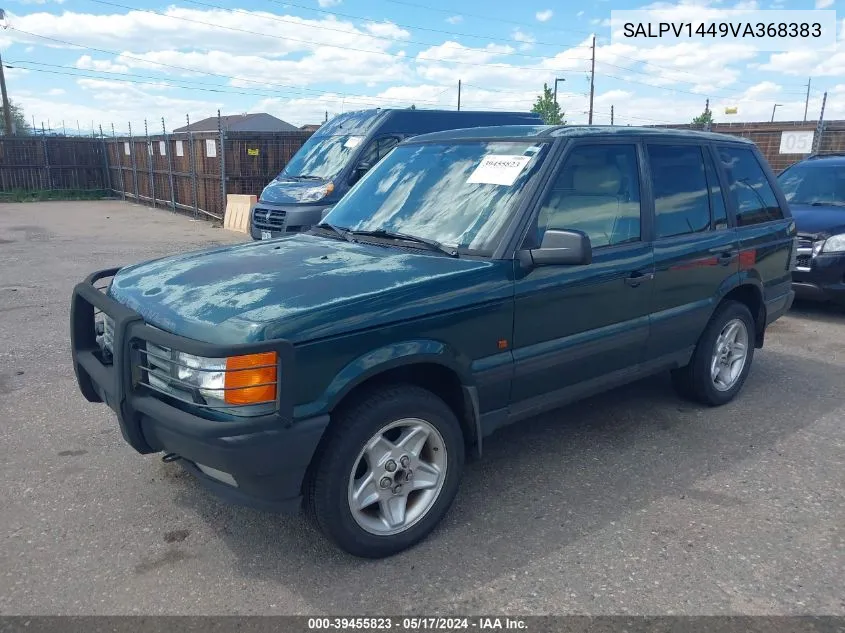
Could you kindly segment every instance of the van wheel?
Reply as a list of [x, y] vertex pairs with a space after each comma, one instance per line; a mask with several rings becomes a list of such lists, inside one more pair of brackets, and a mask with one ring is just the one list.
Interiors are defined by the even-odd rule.
[[697, 345], [690, 363], [685, 367], [672, 371], [672, 380], [676, 390], [681, 396], [710, 406], [720, 406], [733, 400], [744, 384], [752, 363], [755, 346], [754, 332], [755, 328], [753, 317], [745, 304], [735, 301], [727, 301], [720, 306], [705, 330]]
[[411, 385], [397, 385], [372, 392], [353, 406], [341, 412], [311, 478], [308, 494], [308, 502], [318, 527], [342, 549], [353, 555], [368, 558], [383, 558], [407, 549], [425, 538], [443, 518], [456, 496], [464, 464], [464, 440], [460, 425], [454, 413], [442, 400], [427, 390]]

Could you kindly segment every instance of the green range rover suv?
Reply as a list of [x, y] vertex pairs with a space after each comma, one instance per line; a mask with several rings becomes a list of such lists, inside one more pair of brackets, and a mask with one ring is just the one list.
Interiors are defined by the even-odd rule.
[[453, 504], [467, 456], [481, 456], [483, 440], [498, 428], [650, 374], [668, 371], [680, 395], [709, 406], [726, 404], [740, 391], [768, 326], [792, 304], [791, 273], [796, 263], [796, 229], [773, 173], [755, 146], [741, 138], [705, 133], [625, 127], [516, 126], [468, 129], [423, 135], [399, 144], [308, 233], [190, 253], [93, 273], [73, 290], [71, 321], [72, 355], [79, 387], [89, 402], [104, 402], [115, 411], [123, 437], [138, 453], [164, 452], [225, 498], [265, 509], [306, 509], [337, 546], [359, 557], [385, 557], [409, 547], [427, 536]]

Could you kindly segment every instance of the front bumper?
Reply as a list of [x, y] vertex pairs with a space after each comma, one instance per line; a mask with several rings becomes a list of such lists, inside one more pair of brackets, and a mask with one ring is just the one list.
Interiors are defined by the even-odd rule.
[[312, 205], [276, 205], [264, 202], [258, 202], [251, 208], [249, 225], [251, 237], [255, 240], [268, 239], [304, 232], [320, 222], [325, 211], [335, 203]]
[[[164, 451], [177, 454], [186, 468], [195, 474], [209, 489], [231, 501], [267, 510], [294, 510], [300, 503], [304, 476], [329, 420], [327, 416], [294, 421], [289, 381], [282, 379], [281, 371], [293, 372], [293, 347], [288, 341], [278, 340], [252, 344], [214, 345], [167, 333], [146, 324], [141, 315], [109, 297], [93, 284], [116, 274], [118, 268], [95, 272], [74, 288], [71, 307], [71, 344], [73, 365], [80, 391], [89, 402], [104, 402], [115, 411], [122, 436], [138, 453], [146, 454]], [[153, 393], [138, 381], [138, 348], [147, 341], [195, 355], [215, 358], [271, 351], [277, 351], [280, 366], [275, 413], [238, 419], [211, 419]], [[114, 319], [113, 354], [111, 362], [104, 358], [96, 338], [94, 316], [95, 308]], [[232, 482], [220, 477], [220, 472], [230, 475]]]
[[805, 299], [845, 303], [845, 253], [833, 253], [827, 254], [823, 253], [807, 259], [804, 264], [793, 272], [793, 288], [798, 298]]

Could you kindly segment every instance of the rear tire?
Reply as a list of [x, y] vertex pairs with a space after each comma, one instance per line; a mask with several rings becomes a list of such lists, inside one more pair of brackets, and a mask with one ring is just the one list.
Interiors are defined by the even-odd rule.
[[429, 391], [413, 385], [397, 385], [373, 391], [350, 407], [340, 412], [314, 470], [308, 490], [308, 504], [319, 529], [346, 553], [365, 558], [384, 558], [409, 548], [425, 538], [436, 527], [447, 512], [457, 494], [465, 459], [463, 434], [458, 420], [452, 410], [439, 398]]
[[672, 372], [672, 382], [678, 394], [684, 398], [710, 406], [721, 406], [733, 400], [742, 388], [751, 368], [755, 347], [755, 322], [748, 307], [741, 302], [728, 300], [719, 307], [699, 340], [689, 364]]

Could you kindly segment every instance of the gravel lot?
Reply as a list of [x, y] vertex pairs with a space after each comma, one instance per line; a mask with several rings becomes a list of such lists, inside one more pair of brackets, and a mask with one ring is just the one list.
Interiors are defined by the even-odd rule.
[[87, 403], [77, 390], [69, 357], [68, 316], [71, 287], [92, 270], [245, 238], [181, 216], [118, 202], [0, 204], [0, 560], [0, 614], [427, 614], [490, 613], [549, 614], [845, 614], [845, 333], [845, 312], [799, 304], [771, 329], [739, 400], [716, 411], [689, 405], [673, 396], [666, 376], [647, 380], [504, 430], [485, 442], [486, 458], [469, 465], [458, 500], [442, 526], [417, 548], [385, 561], [358, 561], [335, 551], [299, 517], [272, 516], [223, 504], [202, 490], [179, 466], [134, 453], [122, 439], [108, 408]]

